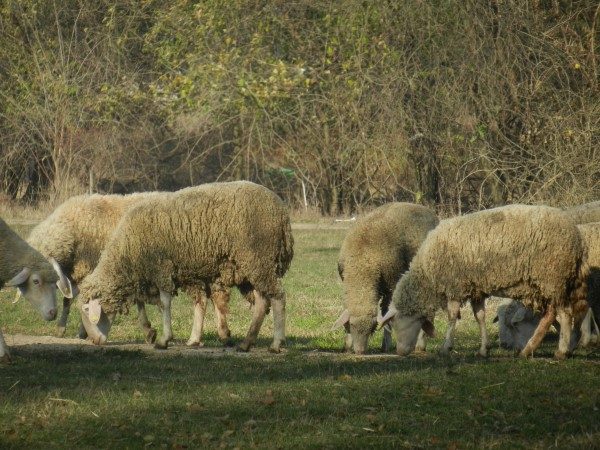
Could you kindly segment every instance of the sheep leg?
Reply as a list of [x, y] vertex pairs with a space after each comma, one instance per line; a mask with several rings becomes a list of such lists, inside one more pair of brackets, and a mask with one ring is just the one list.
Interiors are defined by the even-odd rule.
[[591, 339], [592, 317], [592, 312], [590, 308], [588, 308], [587, 312], [581, 322], [580, 331], [581, 329], [581, 337], [579, 343], [579, 345], [583, 348], [587, 347], [590, 343]]
[[79, 338], [84, 340], [87, 339], [88, 335], [87, 331], [82, 320], [80, 320], [79, 325], [78, 332], [78, 336]]
[[171, 306], [172, 296], [168, 293], [161, 290], [160, 293], [160, 299], [162, 307], [162, 313], [163, 325], [162, 336], [155, 342], [154, 347], [157, 349], [167, 349], [168, 345], [168, 342], [172, 340], [173, 336], [171, 322]]
[[270, 352], [279, 353], [281, 350], [281, 346], [285, 344], [285, 310], [286, 298], [285, 293], [282, 289], [277, 295], [272, 298], [271, 303], [273, 310], [274, 332], [274, 338], [269, 350]]
[[[383, 335], [382, 337], [381, 352], [386, 353], [392, 349], [392, 337], [391, 330], [390, 326], [383, 326]], [[383, 294], [383, 298], [380, 306], [381, 310], [380, 312], [383, 317], [388, 311], [391, 300], [391, 293], [387, 292]]]
[[60, 317], [57, 323], [57, 327], [56, 334], [57, 337], [64, 337], [66, 331], [66, 327], [71, 305], [71, 299], [65, 297], [63, 300], [63, 306]]
[[192, 330], [189, 339], [186, 344], [188, 346], [196, 346], [201, 347], [203, 346], [202, 339], [204, 320], [206, 309], [208, 299], [207, 298], [206, 293], [202, 290], [198, 295], [194, 302], [194, 316]]
[[138, 313], [138, 323], [140, 327], [144, 333], [146, 343], [151, 344], [155, 342], [157, 336], [157, 332], [152, 328], [149, 320], [146, 313], [145, 304], [142, 302], [136, 302]]
[[520, 354], [521, 356], [526, 357], [533, 356], [533, 352], [538, 348], [546, 334], [549, 328], [553, 322], [556, 316], [556, 311], [554, 306], [550, 305], [538, 324], [534, 333], [527, 343], [525, 347]]
[[415, 348], [415, 352], [421, 353], [426, 352], [426, 333], [421, 329], [418, 336], [417, 341]]
[[213, 303], [215, 314], [215, 319], [218, 336], [220, 341], [226, 346], [232, 346], [231, 333], [227, 323], [228, 307], [230, 296], [229, 290], [221, 290], [217, 289], [212, 291], [211, 295], [211, 299]]
[[254, 295], [255, 300], [253, 308], [253, 317], [246, 338], [237, 347], [238, 351], [242, 351], [247, 352], [255, 342], [263, 321], [268, 309], [268, 303], [264, 296], [255, 290]]
[[447, 307], [448, 319], [448, 328], [446, 333], [445, 340], [440, 350], [440, 354], [449, 354], [449, 353], [453, 347], [453, 342], [455, 329], [458, 318], [460, 314], [460, 302], [454, 301], [448, 301]]
[[471, 300], [471, 304], [473, 311], [474, 316], [479, 326], [481, 338], [481, 343], [480, 348], [476, 355], [478, 356], [487, 357], [488, 337], [485, 321], [485, 301], [481, 299], [477, 300]]
[[9, 363], [11, 360], [10, 354], [8, 348], [8, 347], [5, 341], [1, 329], [0, 332], [0, 363]]
[[570, 344], [573, 325], [572, 326], [573, 318], [571, 312], [567, 308], [560, 307], [557, 311], [557, 319], [560, 325], [560, 330], [558, 348], [554, 355], [557, 360], [562, 360], [571, 354], [570, 348]]

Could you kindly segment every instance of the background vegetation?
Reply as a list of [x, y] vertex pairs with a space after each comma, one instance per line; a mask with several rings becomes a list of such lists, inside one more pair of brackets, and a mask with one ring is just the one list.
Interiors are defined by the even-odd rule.
[[[102, 349], [59, 339], [54, 344], [14, 345], [14, 333], [53, 335], [56, 322], [44, 322], [26, 301], [12, 305], [13, 290], [0, 291], [0, 316], [15, 363], [0, 368], [0, 447], [5, 448], [78, 448], [261, 448], [331, 448], [542, 449], [551, 448], [597, 448], [600, 437], [599, 407], [600, 347], [576, 351], [574, 358], [557, 363], [552, 358], [557, 336], [538, 350], [535, 359], [523, 360], [494, 345], [487, 359], [473, 357], [479, 346], [478, 328], [468, 305], [463, 309], [451, 358], [436, 356], [448, 322], [441, 312], [435, 321], [437, 336], [428, 346], [428, 354], [403, 358], [390, 354], [351, 355], [341, 353], [344, 332], [329, 330], [342, 309], [341, 286], [336, 271], [337, 257], [346, 229], [294, 227], [296, 257], [284, 281], [288, 297], [287, 348], [281, 355], [266, 352], [272, 336], [272, 316], [266, 318], [256, 348], [246, 355], [224, 350], [218, 342], [210, 310], [207, 317], [205, 349], [184, 349], [192, 320], [191, 301], [183, 295], [173, 301], [175, 344], [165, 351], [156, 351], [144, 343], [134, 315], [120, 316], [111, 333], [111, 343]], [[249, 327], [251, 315], [244, 300], [236, 296], [231, 303], [230, 326], [238, 343]], [[488, 323], [491, 339], [497, 344], [497, 327], [491, 323], [494, 306], [490, 301]], [[70, 320], [67, 337], [76, 336], [76, 312]], [[157, 308], [148, 307], [152, 322], [161, 328]], [[382, 338], [379, 332], [370, 342], [372, 350], [377, 349]], [[15, 226], [25, 236], [29, 227]]]
[[0, 5], [0, 188], [6, 199], [35, 204], [42, 199], [54, 202], [81, 191], [122, 192], [147, 189], [172, 189], [214, 180], [251, 179], [273, 188], [293, 205], [330, 214], [349, 213], [360, 207], [398, 198], [437, 206], [442, 212], [455, 213], [511, 202], [581, 203], [600, 196], [599, 3], [595, 0], [382, 1], [268, 0], [206, 1], [110, 0], [1, 0]]

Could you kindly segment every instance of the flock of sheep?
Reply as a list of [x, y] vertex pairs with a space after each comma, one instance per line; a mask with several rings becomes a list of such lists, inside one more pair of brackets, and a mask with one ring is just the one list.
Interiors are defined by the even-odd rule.
[[[164, 350], [172, 339], [171, 303], [178, 290], [186, 291], [194, 300], [193, 324], [188, 346], [201, 345], [204, 316], [209, 298], [215, 306], [218, 336], [226, 344], [230, 343], [227, 315], [231, 288], [235, 286], [253, 306], [250, 328], [238, 348], [246, 352], [254, 344], [266, 314], [273, 310], [274, 335], [270, 350], [278, 353], [285, 340], [285, 294], [281, 282], [293, 258], [293, 241], [288, 210], [274, 193], [258, 184], [244, 181], [201, 185], [174, 192], [121, 195], [86, 195], [70, 198], [32, 231], [26, 243], [0, 219], [0, 285], [16, 287], [48, 321], [57, 317], [55, 291], [58, 286], [64, 298], [57, 334], [64, 335], [72, 300], [77, 297], [82, 321], [78, 335], [100, 345], [106, 342], [115, 315], [136, 306], [140, 326], [147, 341]], [[561, 328], [556, 358], [565, 358], [579, 341], [588, 343], [593, 316], [600, 318], [600, 201], [567, 210], [542, 206], [510, 205], [440, 221], [431, 209], [408, 203], [389, 203], [362, 217], [348, 232], [341, 249], [338, 266], [344, 289], [345, 310], [333, 326], [346, 328], [345, 349], [364, 354], [370, 336], [379, 325], [384, 327], [382, 351], [391, 348], [391, 329], [395, 335], [398, 355], [425, 349], [425, 336], [433, 334], [433, 317], [439, 308], [447, 310], [449, 324], [442, 352], [452, 349], [455, 326], [463, 303], [470, 302], [481, 333], [480, 356], [486, 356], [489, 344], [485, 321], [485, 300], [492, 295], [512, 298], [498, 310], [501, 344], [520, 350], [523, 356], [531, 356], [555, 320]], [[162, 307], [162, 334], [159, 338], [147, 319], [144, 306], [149, 303]], [[0, 361], [10, 361], [9, 351], [0, 332]]]

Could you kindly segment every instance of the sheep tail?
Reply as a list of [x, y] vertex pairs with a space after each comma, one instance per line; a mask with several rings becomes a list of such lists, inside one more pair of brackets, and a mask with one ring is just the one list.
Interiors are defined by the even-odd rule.
[[282, 228], [281, 242], [277, 265], [277, 276], [282, 277], [288, 270], [292, 260], [294, 252], [293, 250], [294, 242], [291, 228], [291, 224], [289, 218], [288, 218]]

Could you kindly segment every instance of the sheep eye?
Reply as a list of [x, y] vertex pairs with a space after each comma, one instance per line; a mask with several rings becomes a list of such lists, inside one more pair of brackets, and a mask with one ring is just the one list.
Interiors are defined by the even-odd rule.
[[38, 285], [39, 284], [39, 280], [38, 279], [34, 279], [33, 282], [33, 284]]

